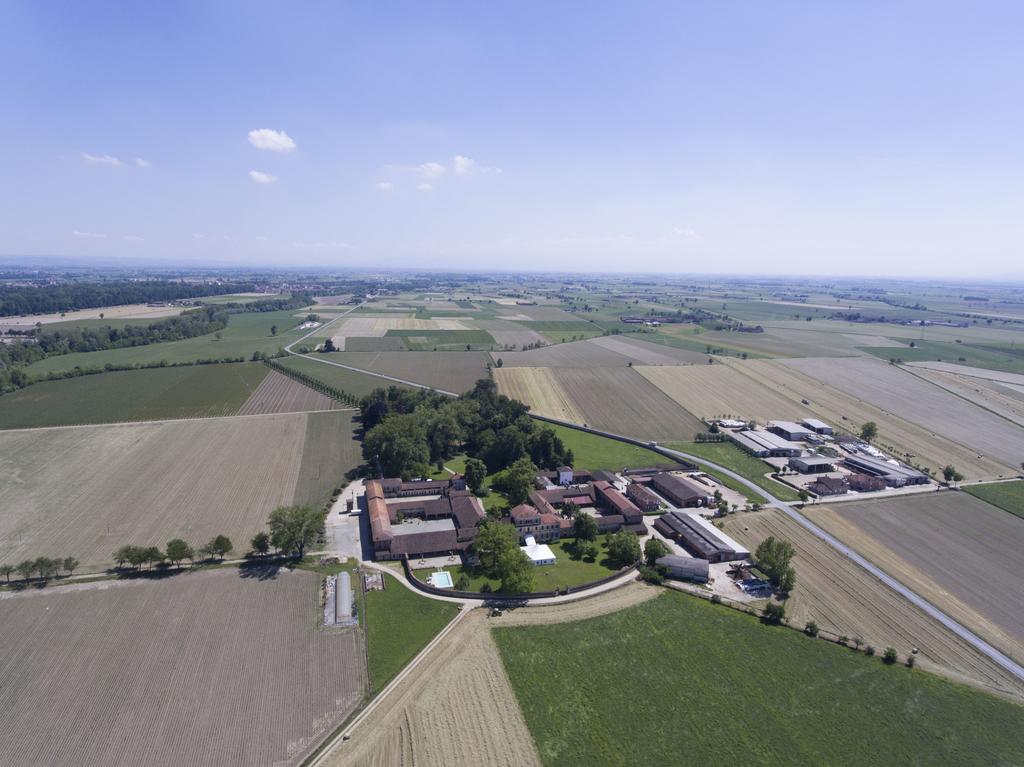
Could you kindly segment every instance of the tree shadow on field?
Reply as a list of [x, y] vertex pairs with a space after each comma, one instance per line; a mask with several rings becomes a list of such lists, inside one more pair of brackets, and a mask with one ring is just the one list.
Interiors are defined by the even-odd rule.
[[271, 562], [259, 561], [247, 561], [239, 564], [238, 569], [239, 577], [245, 579], [251, 579], [259, 581], [275, 580], [282, 565], [280, 561]]
[[156, 581], [165, 580], [191, 571], [191, 568], [175, 566], [159, 565], [150, 569], [120, 569], [116, 568], [108, 569], [107, 573], [115, 576], [120, 580], [143, 580]]

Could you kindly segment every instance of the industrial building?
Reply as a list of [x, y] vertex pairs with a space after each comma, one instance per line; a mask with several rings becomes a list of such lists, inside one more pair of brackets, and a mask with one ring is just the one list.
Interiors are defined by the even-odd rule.
[[686, 557], [674, 555], [667, 555], [656, 559], [655, 565], [665, 568], [667, 577], [703, 583], [709, 580], [709, 563], [706, 559]]
[[771, 432], [759, 430], [744, 430], [735, 432], [729, 432], [729, 437], [735, 444], [748, 453], [758, 458], [775, 457], [795, 457], [801, 455], [803, 451], [802, 446], [789, 441]]
[[827, 473], [835, 470], [834, 460], [825, 456], [807, 456], [790, 458], [788, 462], [789, 467], [803, 474], [812, 474]]
[[663, 472], [651, 476], [649, 484], [655, 491], [678, 508], [699, 507], [709, 505], [709, 496], [706, 489], [674, 474]]
[[801, 425], [819, 435], [833, 435], [834, 432], [833, 427], [822, 421], [814, 418], [806, 418], [801, 421]]
[[747, 559], [749, 552], [724, 533], [696, 514], [679, 511], [670, 511], [659, 518], [655, 523], [654, 528], [663, 535], [677, 542], [695, 557], [703, 558], [712, 563]]
[[894, 460], [888, 460], [865, 454], [860, 453], [847, 456], [844, 461], [848, 468], [882, 480], [890, 487], [900, 487], [911, 485], [927, 484], [929, 480], [928, 476], [919, 471]]
[[632, 482], [626, 486], [626, 496], [643, 511], [646, 512], [656, 511], [661, 508], [662, 502], [660, 498], [646, 487], [645, 484], [638, 482]]
[[805, 427], [790, 421], [769, 421], [767, 430], [789, 441], [802, 441], [811, 436], [814, 432]]

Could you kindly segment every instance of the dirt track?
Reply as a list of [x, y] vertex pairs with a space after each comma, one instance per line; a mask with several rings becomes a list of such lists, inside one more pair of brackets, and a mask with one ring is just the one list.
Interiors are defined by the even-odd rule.
[[797, 573], [797, 588], [786, 604], [791, 623], [800, 626], [812, 619], [824, 630], [851, 638], [858, 637], [880, 649], [891, 645], [903, 653], [914, 647], [919, 648], [921, 667], [966, 683], [998, 691], [1024, 701], [1024, 684], [976, 651], [972, 647], [858, 566], [776, 510], [732, 516], [726, 523], [726, 532], [753, 549], [763, 538], [772, 535], [791, 541], [797, 551], [793, 563]]
[[438, 767], [467, 764], [482, 767], [517, 767], [541, 764], [537, 752], [507, 678], [489, 630], [492, 626], [501, 626], [559, 622], [584, 619], [627, 607], [657, 595], [659, 590], [637, 583], [586, 600], [549, 607], [517, 609], [492, 620], [483, 608], [473, 609], [389, 694], [389, 698], [353, 730], [351, 740], [338, 743], [322, 762], [333, 767], [352, 765]]

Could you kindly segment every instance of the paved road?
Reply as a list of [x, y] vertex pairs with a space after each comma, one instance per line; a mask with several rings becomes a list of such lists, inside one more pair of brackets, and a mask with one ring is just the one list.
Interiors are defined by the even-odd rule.
[[[670, 458], [679, 458], [696, 463], [701, 463], [739, 482], [749, 489], [863, 568], [995, 662], [1024, 682], [1024, 667], [1016, 662], [919, 595], [885, 572], [812, 522], [793, 507], [737, 473], [702, 457], [650, 444], [620, 435], [591, 428], [554, 418], [539, 417], [539, 419], [654, 450]], [[431, 388], [416, 383], [306, 355], [299, 355], [326, 364], [331, 364], [373, 376], [421, 388]], [[453, 392], [437, 390], [441, 393], [456, 396]], [[292, 355], [291, 348], [297, 341], [285, 348]], [[330, 322], [313, 332], [320, 332]], [[342, 317], [355, 310], [358, 306], [348, 311]]]

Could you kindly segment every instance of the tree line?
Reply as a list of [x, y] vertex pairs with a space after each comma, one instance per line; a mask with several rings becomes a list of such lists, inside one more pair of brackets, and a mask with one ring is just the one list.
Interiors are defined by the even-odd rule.
[[500, 472], [524, 458], [534, 467], [548, 469], [572, 463], [573, 455], [552, 428], [539, 424], [528, 416], [528, 406], [497, 393], [495, 382], [481, 378], [470, 392], [453, 399], [429, 390], [409, 390], [396, 387], [380, 388], [361, 399], [360, 405], [364, 434], [363, 455], [373, 469], [390, 476], [412, 477], [428, 474], [430, 467], [461, 453], [481, 462], [489, 473]]
[[352, 405], [359, 405], [360, 400], [357, 396], [327, 384], [315, 377], [304, 372], [292, 369], [269, 357], [262, 357], [264, 363], [272, 369], [297, 381], [310, 388], [338, 401]]
[[35, 576], [43, 580], [47, 580], [60, 575], [62, 569], [66, 575], [71, 575], [80, 564], [78, 560], [73, 557], [57, 558], [39, 557], [35, 559], [26, 559], [16, 565], [5, 564], [0, 566], [0, 574], [10, 583], [12, 574], [16, 573], [20, 575], [23, 581], [27, 582]]
[[253, 291], [256, 285], [246, 282], [188, 283], [157, 280], [153, 281], [120, 281], [76, 282], [53, 285], [0, 285], [0, 316], [8, 316], [65, 312], [91, 308], [126, 305], [140, 303], [161, 302]]

